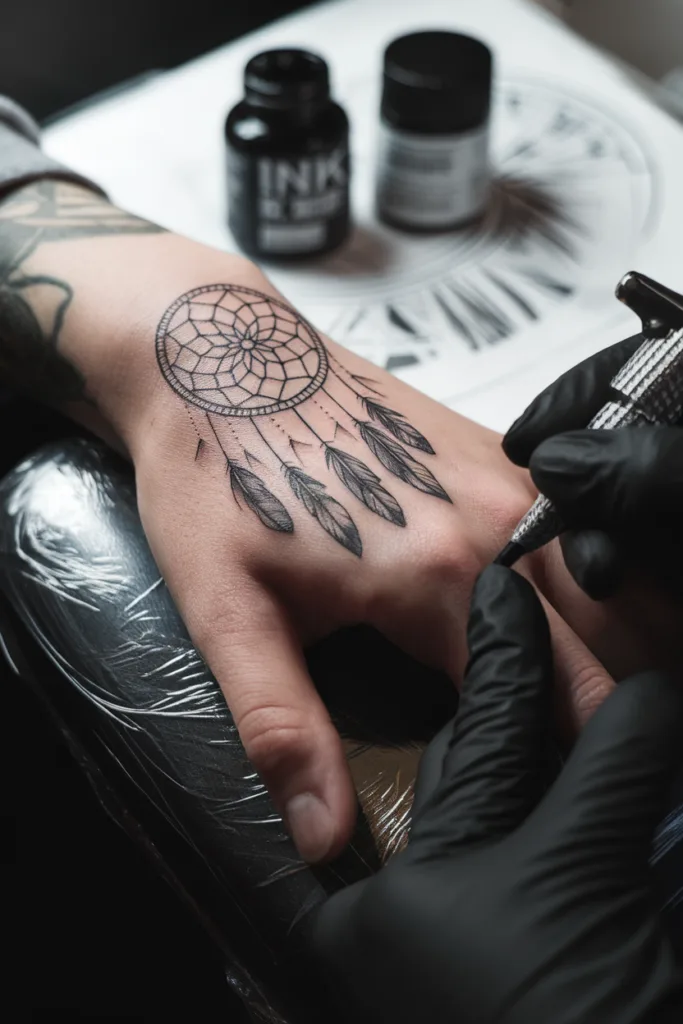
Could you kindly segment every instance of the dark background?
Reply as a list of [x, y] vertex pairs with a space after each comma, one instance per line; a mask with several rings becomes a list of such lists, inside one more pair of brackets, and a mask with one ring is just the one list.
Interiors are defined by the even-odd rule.
[[[106, 816], [37, 700], [21, 686], [0, 658], [0, 682], [4, 695], [0, 725], [0, 894], [4, 950], [0, 1014], [7, 1023], [117, 1020], [241, 1024], [247, 1019], [238, 1000], [229, 994], [219, 958], [193, 919], [121, 830]], [[43, 121], [100, 92], [152, 69], [174, 67], [308, 3], [298, 0], [193, 0], [189, 4], [123, 0], [0, 0], [0, 92], [10, 95]], [[5, 442], [0, 457], [0, 476], [22, 455]], [[22, 445], [30, 450], [32, 423], [23, 432]]]
[[11, 95], [41, 121], [102, 90], [149, 70], [173, 67], [290, 12], [312, 4], [310, 0], [193, 0], [185, 2], [150, 0], [0, 0], [0, 92]]

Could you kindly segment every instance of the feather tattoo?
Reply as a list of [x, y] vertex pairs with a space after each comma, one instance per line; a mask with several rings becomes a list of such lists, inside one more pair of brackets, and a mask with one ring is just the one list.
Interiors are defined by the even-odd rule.
[[362, 542], [356, 526], [347, 510], [339, 502], [326, 492], [325, 486], [297, 467], [289, 466], [285, 470], [286, 479], [294, 494], [302, 503], [308, 512], [317, 520], [324, 530], [340, 544], [359, 557], [362, 555]]
[[406, 521], [403, 511], [397, 500], [381, 485], [380, 478], [359, 459], [340, 449], [327, 445], [325, 451], [326, 465], [333, 470], [348, 490], [370, 510], [389, 521], [403, 527]]
[[451, 503], [450, 497], [429, 470], [409, 454], [394, 438], [387, 435], [369, 422], [359, 422], [358, 427], [362, 439], [378, 460], [389, 472], [418, 490]]
[[240, 504], [240, 499], [255, 513], [263, 524], [270, 529], [280, 532], [292, 533], [294, 529], [294, 524], [287, 510], [280, 500], [270, 491], [256, 474], [246, 468], [237, 466], [232, 461], [229, 466], [231, 488], [236, 501]]
[[[281, 533], [294, 533], [294, 523], [287, 505], [267, 487], [268, 473], [282, 472], [292, 495], [328, 535], [355, 556], [362, 557], [363, 544], [358, 527], [346, 507], [328, 492], [329, 481], [338, 480], [365, 509], [389, 524], [405, 528], [407, 515], [380, 475], [383, 469], [417, 490], [450, 503], [451, 499], [432, 472], [406, 449], [434, 455], [432, 445], [402, 413], [387, 406], [375, 380], [352, 372], [330, 353], [315, 328], [278, 297], [238, 285], [208, 283], [179, 296], [166, 310], [157, 328], [156, 353], [159, 369], [167, 384], [190, 408], [200, 409], [224, 459], [234, 499], [240, 509], [248, 508], [266, 528]], [[374, 457], [368, 464], [344, 448], [361, 441]], [[193, 420], [198, 439], [195, 455], [203, 461], [204, 440]], [[366, 421], [358, 420], [359, 407], [365, 409]], [[320, 451], [324, 452], [325, 467], [320, 466]], [[300, 465], [290, 463], [293, 454]]]
[[367, 397], [363, 397], [362, 402], [370, 418], [378, 423], [396, 437], [401, 442], [431, 455], [435, 454], [434, 450], [429, 442], [415, 427], [410, 424], [402, 414], [382, 405]]

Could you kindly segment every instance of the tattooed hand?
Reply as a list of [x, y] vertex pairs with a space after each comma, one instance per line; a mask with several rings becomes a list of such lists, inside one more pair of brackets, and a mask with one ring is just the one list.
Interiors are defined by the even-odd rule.
[[[169, 385], [183, 399], [198, 436], [196, 459], [215, 441], [225, 461], [225, 469], [237, 505], [244, 503], [269, 530], [292, 534], [295, 525], [284, 503], [268, 487], [272, 477], [281, 472], [291, 494], [335, 541], [360, 558], [364, 544], [350, 511], [328, 490], [330, 473], [368, 510], [399, 527], [406, 527], [406, 516], [398, 500], [386, 489], [377, 470], [382, 469], [419, 491], [450, 502], [449, 496], [430, 471], [409, 448], [434, 456], [432, 445], [402, 414], [385, 406], [376, 381], [350, 372], [330, 354], [318, 333], [295, 310], [271, 295], [242, 287], [223, 284], [200, 287], [178, 298], [166, 312], [157, 330], [156, 349], [160, 369]], [[359, 440], [375, 458], [372, 468], [358, 457]]]
[[[460, 680], [465, 653], [463, 631], [473, 579], [501, 546], [535, 495], [527, 474], [506, 462], [497, 436], [440, 406], [324, 338], [278, 295], [253, 264], [160, 231], [74, 186], [45, 181], [0, 202], [0, 357], [15, 384], [63, 407], [106, 437], [115, 436], [134, 461], [140, 512], [152, 550], [195, 642], [221, 684], [249, 756], [268, 786], [304, 856], [315, 860], [338, 853], [351, 833], [356, 802], [341, 743], [307, 673], [302, 647], [345, 624], [369, 622], [413, 655]], [[584, 716], [608, 691], [610, 679], [567, 625], [551, 609], [559, 682]], [[596, 635], [628, 659], [628, 634], [610, 638], [609, 622], [544, 555], [529, 563], [529, 572], [592, 643]], [[634, 653], [627, 670], [638, 667]]]

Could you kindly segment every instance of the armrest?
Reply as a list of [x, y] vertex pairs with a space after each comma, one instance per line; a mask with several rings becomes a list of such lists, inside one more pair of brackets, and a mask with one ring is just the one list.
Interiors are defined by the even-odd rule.
[[252, 1009], [265, 1022], [317, 1020], [314, 972], [310, 971], [305, 947], [306, 915], [331, 892], [373, 870], [405, 841], [414, 775], [422, 746], [455, 710], [456, 698], [449, 681], [413, 663], [370, 629], [346, 630], [310, 651], [310, 668], [347, 744], [362, 810], [354, 843], [334, 865], [314, 870], [302, 863], [245, 756], [222, 694], [192, 645], [148, 549], [137, 513], [133, 477], [129, 466], [100, 445], [82, 439], [49, 444], [20, 464], [0, 485], [0, 626], [5, 647], [20, 676], [42, 696], [109, 813], [141, 844], [163, 874], [193, 910], [224, 955], [229, 979]]

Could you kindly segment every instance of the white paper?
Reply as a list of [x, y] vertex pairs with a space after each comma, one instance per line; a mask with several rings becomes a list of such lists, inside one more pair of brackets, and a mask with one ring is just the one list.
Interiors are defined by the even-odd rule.
[[[638, 329], [637, 321], [612, 298], [617, 280], [629, 269], [639, 269], [680, 290], [683, 286], [683, 131], [608, 60], [547, 14], [521, 0], [421, 0], [420, 4], [382, 0], [343, 0], [310, 9], [63, 120], [46, 133], [47, 151], [101, 183], [122, 206], [220, 249], [235, 250], [226, 226], [223, 124], [228, 109], [241, 97], [243, 64], [257, 51], [274, 46], [297, 45], [319, 51], [331, 64], [334, 95], [347, 109], [352, 123], [354, 236], [345, 248], [313, 266], [266, 269], [273, 281], [321, 330], [441, 401], [490, 426], [504, 430], [539, 389], [579, 359]], [[478, 231], [415, 237], [378, 225], [373, 214], [381, 61], [384, 45], [403, 32], [438, 27], [478, 35], [494, 49], [497, 67], [492, 152], [499, 183], [488, 217]]]

